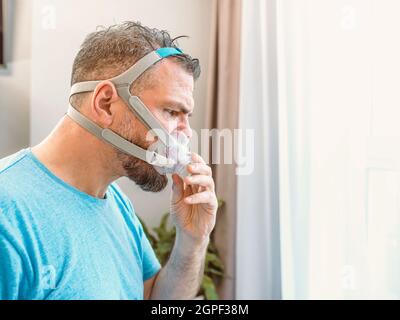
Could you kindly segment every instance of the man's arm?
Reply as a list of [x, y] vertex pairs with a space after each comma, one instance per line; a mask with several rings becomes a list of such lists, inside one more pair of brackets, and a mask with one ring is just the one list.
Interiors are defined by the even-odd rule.
[[174, 247], [168, 262], [155, 276], [145, 282], [145, 299], [191, 299], [195, 297], [199, 289], [204, 271], [204, 263], [206, 251], [208, 243], [208, 238], [201, 242], [192, 243], [194, 241], [183, 234], [178, 233], [176, 239]]
[[215, 192], [215, 187], [211, 169], [198, 154], [193, 153], [192, 156], [193, 163], [186, 168], [192, 174], [182, 179], [177, 175], [172, 175], [173, 185], [171, 196], [171, 214], [172, 220], [176, 228], [176, 237], [174, 247], [168, 262], [160, 271], [155, 278], [145, 284], [145, 296], [154, 299], [191, 299], [195, 297], [200, 285], [204, 270], [204, 262], [210, 234], [215, 225], [216, 215], [218, 204]]

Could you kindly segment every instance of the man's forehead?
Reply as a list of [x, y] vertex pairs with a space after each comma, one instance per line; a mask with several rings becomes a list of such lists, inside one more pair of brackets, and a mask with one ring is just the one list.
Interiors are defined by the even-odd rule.
[[157, 96], [160, 106], [172, 106], [181, 109], [186, 113], [193, 112], [194, 105], [193, 94], [194, 81], [193, 76], [186, 71], [183, 67], [176, 62], [172, 60], [165, 59], [165, 61], [162, 61], [153, 72], [153, 77], [158, 84], [153, 88], [157, 90]]
[[194, 80], [192, 75], [188, 71], [184, 69], [184, 66], [180, 64], [176, 61], [171, 58], [167, 58], [162, 60], [156, 64], [153, 70], [153, 75], [159, 80], [163, 80], [166, 84], [170, 83], [179, 86], [186, 87], [192, 91], [194, 86]]

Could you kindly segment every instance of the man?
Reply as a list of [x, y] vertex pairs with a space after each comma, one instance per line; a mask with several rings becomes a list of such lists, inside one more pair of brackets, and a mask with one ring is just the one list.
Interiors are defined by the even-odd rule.
[[[76, 88], [89, 81], [93, 88], [72, 92], [70, 102], [72, 106], [46, 139], [34, 147], [25, 149], [0, 161], [0, 299], [191, 299], [196, 295], [202, 276], [206, 249], [215, 221], [217, 204], [211, 170], [199, 155], [192, 153], [192, 164], [185, 167], [187, 175], [174, 174], [170, 208], [177, 235], [172, 253], [167, 264], [161, 268], [128, 199], [113, 181], [125, 175], [146, 191], [158, 192], [167, 186], [167, 177], [151, 164], [129, 153], [133, 145], [146, 150], [159, 138], [148, 139], [149, 129], [133, 110], [133, 105], [121, 95], [121, 85], [113, 79], [140, 64], [156, 52], [160, 58], [146, 65], [127, 89], [129, 97], [138, 97], [169, 134], [190, 138], [192, 134], [188, 118], [194, 109], [193, 94], [194, 81], [199, 75], [199, 62], [176, 48], [174, 41], [167, 32], [143, 27], [138, 23], [129, 22], [94, 32], [85, 39], [74, 61], [71, 84]], [[105, 131], [116, 134], [128, 144], [128, 150], [106, 140]], [[93, 126], [100, 132], [97, 136]], [[87, 122], [78, 122], [81, 117]]]

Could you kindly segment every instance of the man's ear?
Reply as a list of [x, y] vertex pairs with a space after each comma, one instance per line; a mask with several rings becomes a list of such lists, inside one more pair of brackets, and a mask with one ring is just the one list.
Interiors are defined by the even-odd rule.
[[91, 103], [92, 110], [96, 115], [96, 116], [100, 118], [106, 122], [110, 122], [111, 125], [112, 119], [110, 116], [112, 115], [111, 105], [119, 99], [117, 91], [114, 84], [110, 81], [106, 80], [100, 82], [96, 87], [93, 93]]

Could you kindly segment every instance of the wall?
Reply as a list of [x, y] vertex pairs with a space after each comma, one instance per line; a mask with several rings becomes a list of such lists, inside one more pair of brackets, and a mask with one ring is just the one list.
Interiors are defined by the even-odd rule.
[[6, 37], [5, 41], [6, 49], [7, 69], [0, 69], [0, 158], [15, 152], [29, 144], [29, 112], [30, 90], [30, 69], [31, 47], [31, 11], [32, 9], [30, 0], [9, 0], [8, 5], [6, 19]]
[[[179, 41], [180, 45], [184, 50], [201, 59], [203, 73], [196, 87], [195, 96], [196, 110], [191, 122], [194, 129], [201, 129], [204, 119], [204, 111], [206, 92], [206, 75], [208, 59], [209, 37], [209, 23], [211, 12], [211, 0], [176, 0], [164, 1], [150, 0], [146, 1], [136, 0], [120, 0], [113, 2], [102, 0], [90, 0], [84, 1], [72, 0], [66, 1], [44, 0], [33, 0], [32, 52], [32, 83], [31, 106], [31, 144], [34, 145], [46, 136], [66, 111], [69, 88], [70, 75], [73, 59], [80, 45], [86, 34], [94, 30], [99, 25], [108, 25], [128, 20], [138, 20], [149, 26], [169, 30], [174, 36], [183, 35], [189, 35], [190, 39]], [[160, 215], [168, 210], [170, 184], [164, 192], [157, 194], [144, 193], [131, 182], [121, 179], [120, 185], [131, 199], [137, 212], [151, 225], [158, 223]]]

